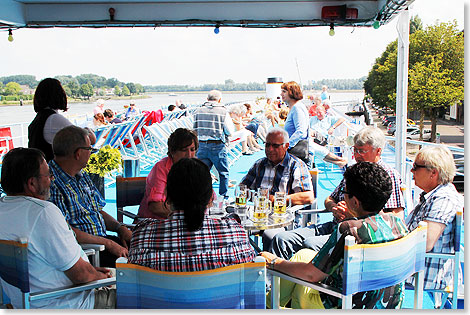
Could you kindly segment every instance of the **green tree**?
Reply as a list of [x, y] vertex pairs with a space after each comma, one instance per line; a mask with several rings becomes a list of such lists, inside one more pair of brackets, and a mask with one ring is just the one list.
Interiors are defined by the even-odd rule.
[[35, 76], [31, 75], [11, 75], [13, 76], [9, 76], [0, 78], [0, 81], [5, 85], [10, 82], [15, 82], [21, 85], [27, 85], [31, 88], [35, 88], [38, 84], [38, 81], [37, 81]]
[[117, 85], [114, 87], [114, 94], [117, 96], [121, 96], [122, 94], [121, 88]]
[[414, 16], [410, 19], [410, 29], [409, 33], [412, 34], [419, 30], [422, 30], [423, 28], [423, 26], [421, 18], [420, 19], [418, 15]]
[[70, 96], [76, 98], [80, 96], [79, 92], [80, 90], [80, 85], [79, 85], [77, 80], [75, 79], [73, 80], [72, 80], [68, 83], [66, 85], [70, 90]]
[[8, 82], [5, 87], [4, 90], [4, 95], [17, 95], [22, 94], [21, 91], [21, 85], [16, 82]]
[[131, 95], [132, 94], [136, 94], [137, 92], [137, 90], [135, 84], [131, 82], [132, 83], [127, 83], [126, 85]]
[[88, 99], [92, 96], [93, 96], [93, 87], [91, 84], [87, 83], [81, 85], [80, 90], [79, 92], [80, 96], [85, 97]]
[[131, 94], [128, 87], [126, 86], [128, 85], [124, 85], [124, 87], [122, 89], [122, 95], [126, 96], [130, 96]]

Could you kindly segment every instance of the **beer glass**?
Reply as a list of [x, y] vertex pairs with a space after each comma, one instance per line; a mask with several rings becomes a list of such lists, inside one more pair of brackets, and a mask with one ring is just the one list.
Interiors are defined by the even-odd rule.
[[286, 200], [287, 196], [286, 193], [282, 192], [275, 192], [274, 198], [274, 202], [273, 211], [275, 215], [280, 216], [284, 216], [286, 213]]
[[265, 197], [265, 195], [261, 195], [257, 193], [254, 199], [253, 220], [254, 223], [262, 223], [267, 222], [269, 214], [270, 214], [271, 210], [271, 203], [268, 198]]
[[248, 194], [248, 190], [247, 186], [243, 184], [238, 184], [240, 185], [236, 186], [235, 193], [235, 201], [237, 208], [242, 208], [246, 207], [247, 200]]
[[269, 189], [267, 188], [258, 188], [257, 195], [261, 202], [265, 201], [263, 200], [268, 200], [269, 202]]

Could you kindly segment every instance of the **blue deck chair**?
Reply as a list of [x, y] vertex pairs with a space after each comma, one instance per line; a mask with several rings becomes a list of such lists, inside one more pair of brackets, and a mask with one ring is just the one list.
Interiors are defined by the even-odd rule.
[[[433, 292], [435, 297], [436, 302], [436, 306], [442, 309], [446, 307], [446, 303], [449, 302], [452, 309], [457, 309], [460, 290], [463, 294], [463, 286], [459, 291], [460, 279], [463, 279], [463, 275], [459, 279], [459, 269], [461, 275], [460, 264], [461, 258], [463, 258], [463, 246], [461, 245], [461, 241], [463, 221], [463, 211], [458, 211], [455, 218], [456, 222], [455, 227], [455, 232], [454, 243], [455, 253], [453, 254], [430, 253], [426, 253], [426, 258], [452, 259], [454, 268], [453, 271], [453, 285], [440, 290], [430, 289], [424, 290], [427, 292]], [[458, 294], [453, 294], [456, 292]], [[440, 306], [438, 305], [440, 302]]]
[[95, 133], [96, 141], [94, 147], [98, 148], [101, 147], [101, 143], [104, 143], [105, 139], [114, 125], [110, 124], [108, 124], [108, 125], [97, 128], [94, 132]]
[[19, 289], [22, 293], [22, 307], [26, 309], [30, 309], [30, 302], [45, 299], [54, 298], [68, 294], [92, 289], [100, 287], [112, 285], [116, 283], [116, 279], [114, 278], [103, 279], [80, 285], [76, 285], [38, 292], [31, 292], [29, 283], [28, 258], [28, 244], [26, 239], [20, 239], [20, 241], [0, 240], [0, 276], [2, 280]]
[[352, 298], [355, 293], [380, 289], [397, 284], [404, 281], [411, 276], [415, 276], [414, 308], [422, 309], [426, 246], [427, 224], [421, 221], [419, 227], [401, 239], [379, 244], [355, 244], [355, 239], [352, 235], [346, 237], [344, 256], [343, 279], [342, 290], [320, 283], [311, 283], [285, 274], [277, 271], [267, 270], [272, 277], [272, 289], [271, 302], [274, 308], [279, 308], [279, 299], [280, 277], [342, 299], [342, 309], [352, 309]]
[[253, 262], [224, 267], [211, 270], [196, 272], [164, 272], [133, 264], [127, 263], [127, 259], [121, 257], [116, 261], [117, 287], [117, 308], [126, 309], [137, 309], [141, 308], [152, 309], [265, 309], [266, 303], [266, 269], [264, 259], [259, 262]]

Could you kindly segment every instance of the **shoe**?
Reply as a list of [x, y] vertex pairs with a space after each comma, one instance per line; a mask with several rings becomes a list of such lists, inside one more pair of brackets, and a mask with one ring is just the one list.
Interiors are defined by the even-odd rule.
[[248, 151], [242, 152], [243, 155], [252, 155], [255, 153], [250, 150], [246, 150]]

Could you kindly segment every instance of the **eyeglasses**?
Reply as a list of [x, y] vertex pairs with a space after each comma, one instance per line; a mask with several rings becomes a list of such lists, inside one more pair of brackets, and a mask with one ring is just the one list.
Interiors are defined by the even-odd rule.
[[280, 147], [286, 143], [282, 143], [278, 144], [266, 142], [265, 145], [266, 148], [270, 147], [270, 146], [274, 148], [275, 149], [279, 148]]
[[79, 147], [76, 149], [75, 149], [74, 153], [76, 153], [79, 149], [88, 150], [92, 153], [90, 154], [93, 154], [99, 151], [99, 150], [94, 148], [90, 146], [91, 147]]
[[354, 153], [357, 154], [362, 155], [367, 153], [371, 150], [367, 150], [357, 149], [356, 147], [352, 148], [354, 149]]
[[34, 177], [40, 178], [38, 177], [49, 177], [50, 180], [54, 180], [55, 178], [54, 174], [51, 172], [50, 173], [46, 175], [42, 175], [40, 174]]
[[427, 166], [423, 165], [419, 165], [415, 163], [413, 163], [413, 168], [412, 166], [411, 171], [415, 171], [420, 168], [427, 168]]
[[343, 188], [338, 191], [344, 194], [347, 194], [351, 196], [352, 196], [352, 193], [351, 193], [347, 191]]

